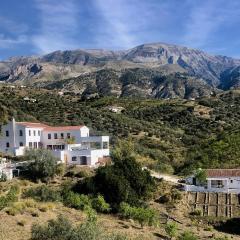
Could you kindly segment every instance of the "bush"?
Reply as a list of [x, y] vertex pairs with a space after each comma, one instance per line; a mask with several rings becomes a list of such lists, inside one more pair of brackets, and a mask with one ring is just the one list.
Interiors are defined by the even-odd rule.
[[190, 215], [195, 216], [202, 216], [202, 210], [200, 209], [196, 209], [190, 213]]
[[123, 202], [123, 203], [120, 204], [120, 207], [119, 212], [121, 217], [129, 219], [131, 218], [131, 219], [135, 220], [140, 223], [141, 227], [142, 227], [145, 225], [153, 226], [154, 225], [157, 223], [157, 215], [155, 211], [155, 210], [149, 208], [133, 207], [132, 207], [128, 204]]
[[91, 202], [88, 196], [81, 194], [75, 193], [71, 191], [65, 195], [65, 196], [63, 200], [65, 206], [71, 207], [74, 208], [83, 210], [86, 206], [91, 206]]
[[0, 180], [0, 182], [6, 182], [7, 180], [7, 175], [5, 173], [1, 173]]
[[88, 212], [88, 217], [86, 222], [78, 226], [74, 227], [72, 223], [67, 219], [61, 215], [55, 220], [51, 220], [45, 225], [40, 225], [36, 224], [32, 226], [31, 235], [32, 235], [31, 239], [34, 240], [77, 240], [127, 240], [127, 237], [120, 235], [110, 234], [106, 235], [96, 221], [96, 218], [93, 218]]
[[6, 207], [8, 206], [12, 203], [17, 201], [18, 199], [18, 194], [20, 193], [20, 189], [19, 186], [11, 186], [7, 194], [5, 195], [7, 196], [1, 196], [0, 199], [0, 210], [1, 210]]
[[103, 196], [99, 195], [95, 198], [93, 198], [91, 203], [93, 208], [98, 212], [103, 213], [107, 213], [111, 210], [110, 206], [105, 200]]
[[37, 180], [39, 179], [44, 181], [48, 181], [52, 178], [57, 174], [58, 170], [57, 158], [54, 157], [50, 151], [43, 149], [34, 149], [26, 152], [25, 156], [27, 160], [31, 161], [28, 166], [28, 170], [30, 178]]
[[61, 176], [63, 176], [65, 174], [66, 168], [65, 164], [61, 163], [57, 165], [56, 171], [56, 175]]
[[174, 223], [168, 223], [167, 225], [166, 223], [165, 230], [165, 231], [170, 238], [171, 240], [174, 236], [175, 238], [177, 234], [177, 225]]
[[180, 240], [198, 240], [198, 236], [197, 238], [192, 232], [186, 231], [177, 238]]
[[45, 185], [41, 185], [41, 186], [33, 188], [31, 188], [24, 193], [23, 195], [28, 198], [30, 197], [38, 201], [45, 202], [50, 202], [61, 201], [61, 199], [60, 192], [57, 191]]

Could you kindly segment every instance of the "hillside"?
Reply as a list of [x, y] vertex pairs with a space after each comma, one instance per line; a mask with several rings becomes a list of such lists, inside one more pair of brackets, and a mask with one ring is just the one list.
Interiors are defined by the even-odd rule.
[[[110, 134], [112, 146], [118, 137], [123, 138], [131, 137], [134, 141], [136, 150], [139, 155], [139, 161], [154, 169], [168, 172], [185, 173], [190, 171], [197, 166], [206, 167], [220, 167], [223, 163], [225, 167], [235, 167], [239, 165], [239, 152], [240, 102], [240, 91], [234, 91], [225, 92], [212, 97], [189, 101], [179, 99], [167, 100], [142, 100], [131, 98], [116, 98], [112, 97], [87, 100], [82, 100], [82, 98], [75, 94], [60, 96], [54, 91], [29, 88], [13, 88], [6, 86], [2, 86], [0, 93], [0, 106], [9, 117], [14, 115], [18, 120], [39, 121], [54, 125], [70, 125], [87, 124], [95, 134], [101, 133]], [[109, 110], [109, 106], [121, 106], [124, 110], [118, 114], [114, 113]], [[36, 99], [35, 103], [24, 100], [25, 95], [26, 96]], [[225, 147], [229, 151], [221, 151]]]
[[[98, 50], [85, 50], [57, 51], [43, 56], [25, 57], [14, 57], [0, 63], [0, 81], [4, 82], [31, 85], [50, 88], [56, 88], [60, 90], [77, 92], [84, 95], [90, 91], [97, 95], [107, 96], [110, 91], [102, 92], [100, 84], [107, 85], [107, 89], [113, 89], [110, 94], [125, 97], [134, 97], [138, 96], [148, 98], [194, 98], [204, 96], [209, 96], [209, 92], [214, 91], [234, 89], [239, 88], [239, 72], [240, 60], [222, 56], [213, 56], [202, 51], [185, 47], [162, 43], [154, 43], [152, 44], [144, 44], [128, 50], [120, 51]], [[178, 75], [184, 73], [184, 80]]]

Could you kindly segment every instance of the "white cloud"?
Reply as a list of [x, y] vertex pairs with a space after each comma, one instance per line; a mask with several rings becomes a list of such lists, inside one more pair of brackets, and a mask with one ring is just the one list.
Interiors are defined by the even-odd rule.
[[40, 53], [47, 53], [56, 50], [60, 50], [77, 48], [78, 45], [75, 36], [77, 32], [77, 28], [78, 24], [77, 21], [77, 17], [78, 9], [75, 3], [75, 0], [35, 0], [37, 9], [40, 11], [40, 29], [39, 33], [33, 36], [32, 39], [33, 43], [36, 47]]
[[216, 32], [221, 28], [223, 24], [227, 24], [236, 20], [233, 15], [239, 15], [239, 9], [240, 5], [238, 0], [233, 0], [229, 2], [222, 0], [215, 1], [215, 0], [200, 1], [196, 1], [188, 0], [190, 12], [188, 20], [186, 19], [187, 23], [185, 25], [185, 34], [183, 37], [183, 42], [185, 45], [197, 47], [204, 47], [208, 45], [210, 41], [214, 41], [216, 36]]
[[164, 10], [168, 5], [161, 1], [154, 1], [124, 0], [93, 0], [95, 7], [97, 11], [103, 19], [103, 25], [98, 31], [96, 35], [96, 40], [98, 46], [104, 45], [110, 48], [128, 48], [136, 46], [138, 44], [143, 43], [143, 40], [148, 38], [147, 33], [151, 28], [155, 27], [166, 17], [167, 11]]

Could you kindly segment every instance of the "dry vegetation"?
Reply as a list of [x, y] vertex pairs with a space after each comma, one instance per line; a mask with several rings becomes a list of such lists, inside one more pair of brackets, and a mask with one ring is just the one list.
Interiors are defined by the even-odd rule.
[[[154, 198], [156, 200], [150, 202], [150, 206], [158, 212], [159, 216], [159, 225], [154, 227], [145, 226], [142, 228], [138, 223], [131, 220], [124, 220], [113, 214], [98, 214], [98, 222], [106, 232], [111, 232], [120, 233], [126, 235], [131, 239], [141, 239], [145, 240], [164, 239], [168, 239], [165, 230], [166, 223], [172, 222], [176, 222], [178, 231], [180, 233], [187, 230], [193, 232], [200, 239], [214, 239], [221, 236], [226, 236], [226, 234], [219, 233], [210, 226], [205, 221], [200, 218], [190, 218], [188, 206], [184, 196], [181, 200], [177, 200], [171, 199], [171, 194], [175, 191], [175, 187], [161, 180], [158, 184], [158, 190]], [[29, 240], [31, 237], [31, 226], [35, 223], [46, 223], [49, 219], [54, 219], [60, 214], [66, 217], [76, 225], [80, 224], [86, 220], [86, 215], [83, 211], [65, 207], [62, 203], [54, 202], [45, 203], [37, 202], [32, 199], [23, 199], [20, 193], [18, 201], [6, 208], [0, 211], [0, 240]], [[42, 183], [35, 183], [25, 180], [15, 179], [10, 182], [0, 183], [1, 194], [9, 190], [10, 186], [17, 185], [21, 186], [21, 192], [33, 186], [37, 186]], [[60, 182], [63, 182], [69, 180], [69, 178], [63, 177], [55, 180], [50, 183], [50, 186], [58, 186]], [[169, 198], [166, 203], [161, 203], [160, 199], [164, 196], [168, 196]], [[239, 237], [228, 235], [229, 238], [237, 240]], [[17, 212], [13, 211], [14, 208], [21, 209]], [[169, 219], [166, 218], [167, 215]]]

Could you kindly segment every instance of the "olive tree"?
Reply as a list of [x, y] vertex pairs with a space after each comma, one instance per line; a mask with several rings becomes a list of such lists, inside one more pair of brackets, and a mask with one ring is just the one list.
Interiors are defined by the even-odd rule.
[[25, 155], [26, 159], [29, 160], [28, 169], [28, 170], [30, 177], [36, 180], [42, 180], [47, 181], [55, 176], [58, 170], [57, 158], [53, 156], [51, 152], [47, 150], [43, 149], [34, 149], [27, 151]]

